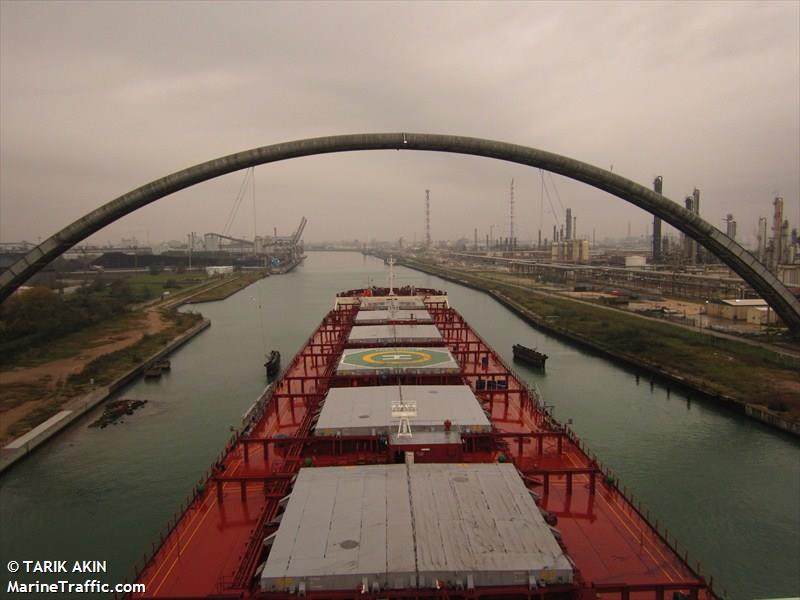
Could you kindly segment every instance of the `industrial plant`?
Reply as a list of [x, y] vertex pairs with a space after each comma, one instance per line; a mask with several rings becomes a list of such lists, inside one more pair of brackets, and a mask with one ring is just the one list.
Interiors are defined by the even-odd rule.
[[[142, 243], [134, 237], [124, 238], [117, 243], [100, 246], [89, 244], [77, 245], [63, 254], [64, 260], [75, 261], [72, 268], [119, 269], [145, 269], [154, 267], [195, 268], [201, 269], [216, 266], [266, 269], [273, 273], [285, 273], [297, 266], [304, 259], [304, 245], [302, 236], [307, 223], [306, 217], [302, 217], [295, 231], [288, 235], [279, 235], [276, 228], [271, 236], [255, 236], [253, 241], [226, 234], [211, 232], [200, 235], [196, 232], [188, 232], [184, 241], [174, 240], [156, 244]], [[0, 246], [0, 268], [6, 267], [34, 245], [27, 242], [5, 243]]]
[[[431, 232], [431, 190], [425, 190], [424, 217], [424, 243], [405, 245], [402, 238], [396, 242], [355, 243], [363, 251], [423, 258], [444, 266], [503, 273], [539, 284], [558, 286], [573, 293], [606, 296], [604, 302], [622, 306], [631, 298], [631, 310], [663, 316], [691, 319], [697, 326], [741, 333], [762, 333], [763, 327], [780, 324], [779, 318], [751, 286], [692, 237], [677, 231], [665, 232], [660, 218], [654, 217], [648, 235], [636, 237], [631, 234], [629, 222], [627, 238], [597, 241], [594, 227], [588, 226], [584, 231], [592, 231], [591, 239], [577, 232], [578, 214], [570, 207], [555, 208], [550, 193], [545, 196], [557, 221], [553, 224], [551, 237], [542, 235], [541, 216], [537, 239], [524, 241], [517, 237], [515, 219], [515, 188], [513, 178], [509, 186], [507, 236], [495, 236], [495, 225], [488, 225], [482, 236], [480, 227], [474, 227], [471, 240], [465, 237], [452, 241], [434, 241]], [[791, 228], [784, 212], [784, 199], [777, 195], [772, 202], [771, 227], [766, 217], [759, 218], [756, 246], [748, 248], [749, 252], [796, 295], [800, 289], [800, 245], [796, 228]], [[684, 208], [694, 215], [701, 216], [701, 190], [696, 187], [685, 196]], [[723, 220], [722, 234], [737, 242], [737, 220], [729, 212]], [[653, 192], [662, 195], [663, 177], [657, 175], [653, 182]], [[689, 302], [680, 311], [665, 299]]]

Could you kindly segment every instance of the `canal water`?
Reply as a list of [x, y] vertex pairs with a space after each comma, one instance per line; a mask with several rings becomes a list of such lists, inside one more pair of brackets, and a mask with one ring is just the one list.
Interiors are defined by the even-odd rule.
[[[9, 578], [7, 561], [41, 560], [106, 560], [108, 573], [91, 576], [38, 574], [18, 577], [19, 582], [98, 579], [107, 584], [123, 580], [216, 456], [264, 386], [264, 354], [278, 348], [286, 361], [299, 349], [333, 303], [335, 291], [374, 284], [386, 285], [387, 273], [382, 261], [352, 253], [313, 253], [294, 273], [267, 278], [224, 301], [188, 307], [210, 318], [213, 326], [172, 355], [172, 372], [156, 382], [139, 380], [120, 392], [119, 396], [149, 400], [145, 407], [115, 426], [91, 430], [87, 425], [100, 414], [97, 410], [0, 477], [0, 583], [5, 597]], [[510, 362], [513, 342], [535, 347], [549, 355], [546, 374], [518, 367], [519, 372], [538, 387], [559, 420], [570, 420], [576, 432], [628, 488], [715, 579], [715, 586], [737, 599], [799, 596], [800, 584], [800, 442], [764, 426], [648, 380], [627, 369], [533, 329], [486, 295], [406, 268], [397, 268], [397, 283], [446, 289], [454, 305], [478, 332]]]

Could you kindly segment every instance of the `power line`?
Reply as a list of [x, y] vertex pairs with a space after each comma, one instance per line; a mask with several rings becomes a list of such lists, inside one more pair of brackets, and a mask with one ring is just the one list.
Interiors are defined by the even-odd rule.
[[550, 193], [546, 184], [543, 177], [542, 181], [544, 193], [547, 198], [554, 220], [554, 222], [557, 226], [559, 223], [559, 219], [554, 207]]
[[245, 197], [248, 183], [252, 172], [255, 168], [251, 168], [246, 171], [224, 226], [222, 231], [223, 235], [229, 235], [232, 226], [244, 197]]
[[550, 179], [550, 182], [552, 186], [556, 196], [558, 202], [561, 208], [562, 213], [563, 213], [565, 209], [560, 197], [560, 195], [555, 184], [552, 174], [548, 171], [547, 173]]

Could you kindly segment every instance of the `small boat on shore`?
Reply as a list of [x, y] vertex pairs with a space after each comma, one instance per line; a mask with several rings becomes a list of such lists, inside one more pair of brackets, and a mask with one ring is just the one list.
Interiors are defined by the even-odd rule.
[[143, 374], [145, 379], [156, 379], [161, 377], [163, 373], [171, 370], [171, 364], [170, 360], [162, 358], [154, 361], [145, 367]]
[[548, 355], [538, 352], [537, 350], [526, 347], [520, 344], [515, 344], [513, 347], [513, 353], [514, 359], [529, 365], [539, 368], [544, 369]]
[[162, 369], [154, 364], [152, 364], [144, 369], [144, 379], [156, 379], [161, 377], [162, 373]]
[[276, 350], [272, 350], [267, 360], [264, 365], [266, 369], [266, 373], [268, 378], [274, 377], [279, 373], [280, 369], [280, 353]]

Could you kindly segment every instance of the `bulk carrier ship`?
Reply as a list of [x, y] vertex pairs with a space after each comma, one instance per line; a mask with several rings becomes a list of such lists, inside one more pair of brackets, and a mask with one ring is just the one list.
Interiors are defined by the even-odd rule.
[[136, 581], [146, 585], [145, 598], [416, 598], [665, 599], [716, 599], [712, 585], [665, 530], [654, 524], [568, 426], [556, 422], [538, 396], [449, 304], [446, 293], [433, 289], [395, 288], [391, 286], [338, 293], [334, 306], [285, 370], [248, 412], [241, 426], [137, 570]]

